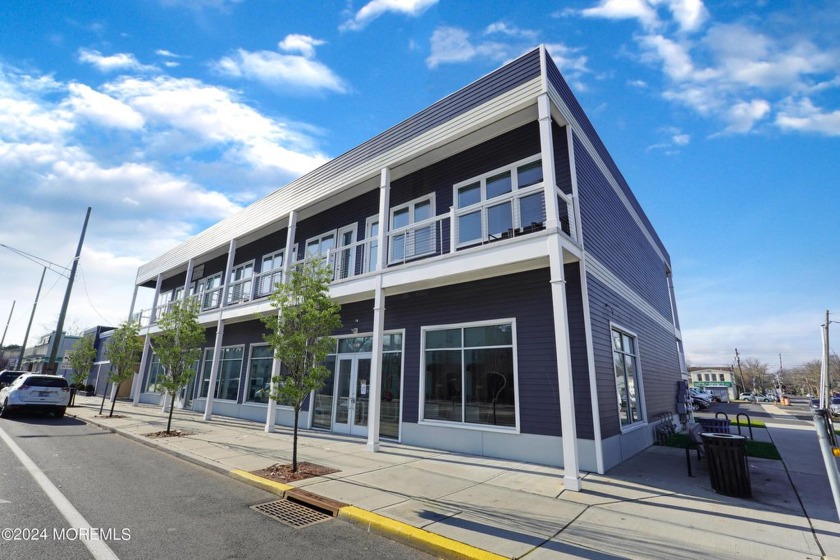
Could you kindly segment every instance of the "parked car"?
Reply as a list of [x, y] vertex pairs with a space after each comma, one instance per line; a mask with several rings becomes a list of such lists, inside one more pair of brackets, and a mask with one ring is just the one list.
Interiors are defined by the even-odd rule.
[[692, 398], [698, 398], [702, 399], [710, 404], [713, 402], [713, 395], [703, 390], [698, 389], [694, 388], [691, 388], [690, 391]]
[[746, 392], [742, 392], [739, 396], [739, 400], [745, 400], [751, 402], [756, 402], [756, 398], [752, 393]]
[[756, 397], [756, 400], [760, 402], [774, 402], [775, 400], [775, 396], [771, 395], [760, 395]]
[[57, 419], [64, 416], [70, 397], [70, 388], [66, 379], [60, 376], [53, 375], [26, 373], [20, 376], [10, 385], [0, 390], [0, 417], [7, 417], [12, 411], [30, 410], [34, 412], [52, 412]]
[[840, 397], [833, 397], [830, 400], [829, 411], [832, 417], [840, 417]]
[[2, 370], [0, 373], [0, 389], [11, 384], [13, 381], [22, 375], [30, 372], [24, 371], [6, 370]]
[[820, 408], [820, 399], [815, 398], [810, 400], [810, 408], [813, 410], [819, 410]]

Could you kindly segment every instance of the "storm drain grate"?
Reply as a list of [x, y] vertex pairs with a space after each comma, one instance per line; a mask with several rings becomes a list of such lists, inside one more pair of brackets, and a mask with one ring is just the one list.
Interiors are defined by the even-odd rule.
[[332, 519], [332, 516], [298, 503], [285, 500], [278, 500], [271, 502], [251, 506], [251, 508], [289, 526], [296, 528], [304, 527], [327, 520]]

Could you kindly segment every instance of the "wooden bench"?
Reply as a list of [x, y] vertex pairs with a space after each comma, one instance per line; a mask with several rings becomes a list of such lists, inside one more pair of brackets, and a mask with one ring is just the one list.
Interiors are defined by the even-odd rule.
[[696, 450], [698, 463], [705, 455], [705, 449], [701, 435], [705, 431], [703, 425], [698, 423], [688, 432], [690, 440], [685, 449], [687, 469], [689, 477], [693, 477], [691, 465], [691, 460], [690, 453], [692, 449]]

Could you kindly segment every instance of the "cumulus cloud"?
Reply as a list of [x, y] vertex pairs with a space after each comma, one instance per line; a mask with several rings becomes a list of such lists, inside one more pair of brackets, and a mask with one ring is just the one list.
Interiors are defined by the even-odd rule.
[[90, 64], [103, 73], [107, 73], [119, 71], [148, 72], [153, 72], [158, 70], [155, 66], [147, 65], [140, 63], [132, 54], [126, 53], [119, 53], [112, 55], [106, 56], [96, 50], [88, 49], [80, 49], [77, 60], [80, 62]]
[[325, 44], [325, 42], [305, 35], [292, 34], [285, 37], [277, 46], [284, 52], [264, 51], [251, 52], [240, 48], [234, 54], [222, 58], [213, 65], [216, 71], [226, 76], [255, 80], [274, 87], [282, 87], [282, 92], [323, 90], [346, 94], [348, 90], [346, 83], [328, 67], [315, 59], [315, 47]]
[[109, 96], [96, 91], [86, 85], [72, 82], [68, 87], [70, 95], [64, 104], [73, 114], [99, 125], [107, 127], [131, 129], [139, 129], [143, 127], [144, 119], [140, 114], [129, 106]]
[[[813, 105], [813, 95], [840, 86], [838, 49], [817, 45], [813, 39], [801, 34], [785, 34], [776, 29], [774, 35], [767, 29], [759, 30], [749, 19], [733, 22], [714, 22], [701, 0], [602, 0], [595, 5], [577, 12], [586, 18], [636, 19], [642, 31], [634, 37], [639, 47], [639, 60], [661, 70], [664, 80], [662, 95], [665, 99], [689, 108], [700, 115], [721, 122], [723, 134], [745, 134], [771, 122], [782, 129], [832, 134], [834, 111]], [[795, 97], [801, 101], [793, 105], [784, 100]]]
[[438, 0], [371, 0], [360, 9], [349, 19], [342, 23], [339, 29], [343, 31], [352, 31], [361, 30], [374, 20], [387, 13], [397, 13], [412, 17], [417, 17], [421, 15], [429, 8], [437, 4]]

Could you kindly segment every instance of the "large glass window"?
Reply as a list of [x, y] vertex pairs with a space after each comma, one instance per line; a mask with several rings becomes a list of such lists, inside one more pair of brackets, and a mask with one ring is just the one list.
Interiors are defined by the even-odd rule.
[[253, 269], [254, 269], [254, 261], [241, 264], [235, 267], [231, 272], [228, 290], [227, 304], [232, 304], [247, 301], [251, 298]]
[[202, 294], [202, 309], [210, 309], [218, 307], [221, 301], [220, 292], [222, 274], [221, 272], [203, 279], [200, 283]]
[[260, 271], [257, 281], [257, 297], [262, 297], [270, 294], [274, 291], [276, 284], [280, 283], [282, 279], [282, 271], [284, 259], [284, 252], [283, 250], [262, 256]]
[[[215, 391], [215, 398], [225, 400], [237, 400], [243, 355], [243, 346], [222, 348], [219, 363], [219, 369]], [[206, 349], [205, 355], [200, 396], [207, 397], [208, 393], [214, 350]]]
[[640, 407], [641, 403], [640, 393], [637, 344], [635, 336], [621, 330], [612, 328], [613, 352], [615, 377], [621, 425], [625, 426], [641, 421]]
[[545, 216], [542, 188], [542, 164], [539, 154], [529, 158], [454, 185], [454, 199], [457, 206], [457, 244], [461, 246], [506, 238], [544, 228]]
[[157, 386], [158, 381], [163, 377], [164, 373], [158, 356], [153, 354], [149, 368], [149, 372], [144, 390], [144, 392], [159, 392], [160, 390]]
[[379, 223], [378, 216], [373, 216], [375, 217], [368, 218], [366, 226], [366, 242], [365, 269], [366, 272], [372, 272], [376, 270], [378, 255], [378, 241]]
[[516, 427], [514, 358], [512, 322], [487, 325], [425, 330], [424, 356], [425, 362], [423, 419], [473, 424]]
[[248, 373], [247, 391], [245, 397], [246, 402], [267, 403], [269, 399], [270, 386], [273, 363], [273, 353], [272, 348], [268, 345], [251, 345]]

